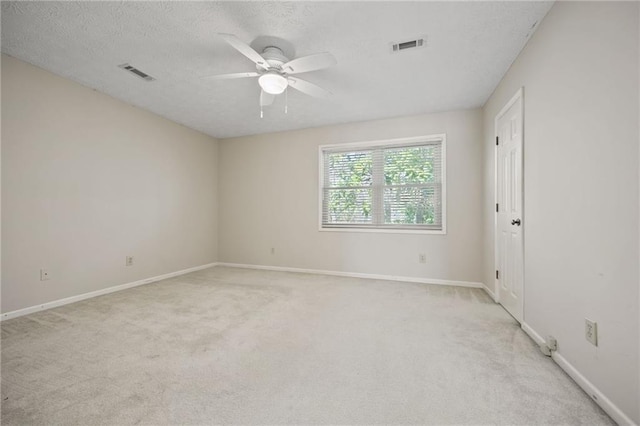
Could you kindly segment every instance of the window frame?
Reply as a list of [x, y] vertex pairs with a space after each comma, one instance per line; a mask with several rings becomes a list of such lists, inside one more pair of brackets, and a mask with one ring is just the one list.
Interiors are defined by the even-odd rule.
[[[403, 138], [389, 139], [370, 141], [353, 142], [319, 145], [318, 150], [318, 229], [321, 232], [353, 232], [376, 233], [417, 234], [447, 235], [447, 208], [446, 135], [444, 133]], [[442, 226], [442, 230], [424, 229], [412, 229], [402, 228], [398, 229], [382, 227], [364, 227], [360, 225], [332, 227], [323, 227], [323, 207], [324, 173], [325, 166], [324, 161], [324, 152], [328, 150], [343, 150], [347, 151], [351, 149], [375, 148], [381, 146], [405, 145], [418, 144], [421, 142], [440, 142], [441, 146], [441, 181], [441, 204]]]

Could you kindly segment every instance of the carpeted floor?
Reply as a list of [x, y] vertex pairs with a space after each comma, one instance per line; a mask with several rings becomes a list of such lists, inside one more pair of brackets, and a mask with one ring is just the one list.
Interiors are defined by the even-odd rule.
[[88, 425], [241, 423], [246, 424], [568, 424], [614, 424], [549, 358], [544, 357], [508, 314], [479, 289], [475, 289], [218, 267], [2, 322], [2, 421], [3, 425], [58, 424]]

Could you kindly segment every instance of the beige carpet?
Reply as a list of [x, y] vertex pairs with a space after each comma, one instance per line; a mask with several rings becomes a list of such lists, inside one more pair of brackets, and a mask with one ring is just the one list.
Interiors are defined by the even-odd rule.
[[218, 267], [15, 319], [2, 322], [2, 421], [3, 425], [58, 424], [90, 425], [243, 423], [248, 424], [375, 424], [614, 424], [550, 359], [544, 357], [511, 317], [481, 290], [464, 288]]

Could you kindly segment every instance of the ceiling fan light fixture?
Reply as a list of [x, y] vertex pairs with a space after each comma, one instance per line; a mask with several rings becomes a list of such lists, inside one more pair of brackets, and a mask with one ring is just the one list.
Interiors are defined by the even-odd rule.
[[260, 87], [267, 93], [275, 95], [283, 93], [287, 87], [288, 83], [287, 79], [283, 76], [277, 73], [270, 72], [262, 75], [258, 79]]

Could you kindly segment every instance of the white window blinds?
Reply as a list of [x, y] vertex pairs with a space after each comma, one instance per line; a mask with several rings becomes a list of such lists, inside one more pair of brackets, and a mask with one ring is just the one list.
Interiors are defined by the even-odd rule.
[[444, 158], [444, 136], [402, 143], [390, 141], [386, 144], [377, 144], [370, 146], [359, 144], [355, 147], [347, 145], [321, 147], [322, 183], [322, 200], [321, 227], [326, 228], [351, 228], [443, 230]]

